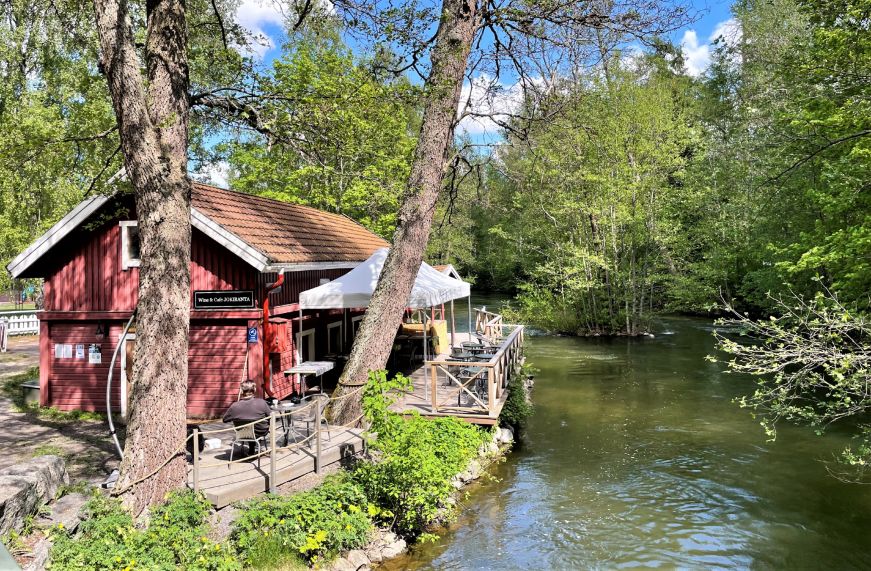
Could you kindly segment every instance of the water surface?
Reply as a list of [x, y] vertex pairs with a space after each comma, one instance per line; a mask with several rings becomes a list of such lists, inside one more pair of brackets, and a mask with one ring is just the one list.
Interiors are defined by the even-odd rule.
[[640, 568], [871, 569], [871, 487], [844, 484], [829, 476], [825, 464], [848, 440], [841, 434], [816, 437], [807, 429], [783, 427], [775, 443], [767, 443], [758, 423], [730, 400], [753, 389], [753, 380], [722, 374], [718, 365], [707, 363], [703, 357], [714, 349], [708, 321], [674, 318], [657, 323], [655, 339], [617, 340], [535, 337], [528, 340], [527, 359], [540, 369], [534, 392], [536, 413], [530, 421], [524, 445], [492, 472], [498, 480], [484, 483], [473, 489], [457, 523], [436, 543], [417, 547], [410, 555], [390, 563], [390, 569], [633, 569]]

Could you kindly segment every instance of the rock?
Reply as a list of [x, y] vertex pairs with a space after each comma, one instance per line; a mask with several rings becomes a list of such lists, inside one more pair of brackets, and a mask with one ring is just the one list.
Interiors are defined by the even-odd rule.
[[378, 548], [369, 548], [365, 550], [365, 552], [371, 563], [375, 564], [383, 562], [382, 548]]
[[513, 431], [509, 428], [500, 428], [496, 433], [496, 437], [499, 442], [505, 444], [510, 444], [514, 439]]
[[468, 480], [475, 480], [480, 477], [482, 472], [482, 468], [481, 463], [477, 460], [473, 459], [469, 464], [466, 472], [469, 476]]
[[457, 490], [461, 489], [463, 486], [464, 482], [459, 477], [455, 477], [455, 478], [451, 480], [451, 485]]
[[342, 557], [333, 561], [330, 567], [331, 571], [357, 571], [355, 567], [346, 558]]
[[52, 542], [45, 537], [34, 546], [32, 553], [32, 558], [26, 567], [24, 567], [23, 571], [42, 571], [46, 568], [49, 559]]
[[38, 526], [51, 527], [61, 525], [69, 531], [74, 531], [81, 519], [80, 514], [82, 506], [89, 500], [84, 494], [74, 493], [62, 497], [53, 504], [51, 512], [49, 516], [45, 518], [40, 518], [37, 522]]
[[61, 485], [69, 484], [69, 477], [66, 471], [64, 460], [58, 456], [52, 455], [39, 456], [27, 462], [10, 466], [0, 471], [0, 476], [21, 476], [35, 479], [37, 495], [45, 502], [49, 501], [54, 498]]
[[35, 512], [42, 502], [37, 492], [37, 480], [32, 477], [6, 475], [0, 477], [0, 535], [4, 535], [13, 530], [20, 531], [28, 515]]
[[405, 552], [407, 547], [406, 541], [402, 539], [398, 539], [398, 540], [386, 546], [382, 551], [382, 557], [385, 559], [393, 558]]
[[350, 551], [345, 557], [356, 570], [364, 569], [368, 569], [371, 563], [369, 558], [363, 550], [356, 549]]
[[495, 442], [490, 442], [487, 446], [487, 451], [489, 456], [491, 456], [495, 455], [499, 453], [499, 447], [497, 443]]

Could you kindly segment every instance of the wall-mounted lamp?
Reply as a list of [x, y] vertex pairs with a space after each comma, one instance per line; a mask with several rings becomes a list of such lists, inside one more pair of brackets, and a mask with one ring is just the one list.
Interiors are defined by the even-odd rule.
[[97, 325], [95, 334], [97, 341], [101, 341], [105, 338], [106, 334], [106, 325], [100, 321]]

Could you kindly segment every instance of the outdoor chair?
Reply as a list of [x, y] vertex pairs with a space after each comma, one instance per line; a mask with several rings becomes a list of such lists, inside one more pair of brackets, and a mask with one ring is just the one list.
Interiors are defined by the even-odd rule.
[[243, 426], [234, 426], [234, 437], [230, 449], [230, 462], [232, 462], [235, 449], [237, 444], [244, 444], [256, 446], [257, 461], [259, 467], [261, 448], [266, 449], [266, 435], [258, 437], [255, 432], [254, 428], [254, 424], [248, 423]]
[[[324, 431], [328, 440], [331, 440], [331, 435], [324, 414], [324, 410], [329, 402], [329, 396], [321, 393], [306, 396], [301, 401], [300, 406], [301, 408], [311, 404], [312, 406], [301, 411], [299, 415], [294, 415], [290, 418], [292, 423], [299, 421], [306, 424], [306, 438], [310, 437], [318, 423], [325, 425], [327, 429]], [[317, 400], [321, 400], [321, 413], [318, 418], [318, 407], [314, 404]], [[308, 444], [311, 445], [311, 440]]]

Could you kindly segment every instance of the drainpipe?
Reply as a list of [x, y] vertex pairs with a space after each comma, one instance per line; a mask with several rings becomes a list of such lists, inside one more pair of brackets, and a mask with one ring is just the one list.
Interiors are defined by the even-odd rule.
[[262, 307], [263, 313], [263, 379], [262, 388], [264, 395], [275, 398], [271, 390], [271, 385], [270, 370], [269, 366], [270, 362], [270, 355], [267, 341], [269, 338], [270, 325], [269, 324], [269, 297], [270, 295], [279, 293], [284, 282], [284, 269], [281, 269], [275, 282], [266, 286], [266, 290]]

